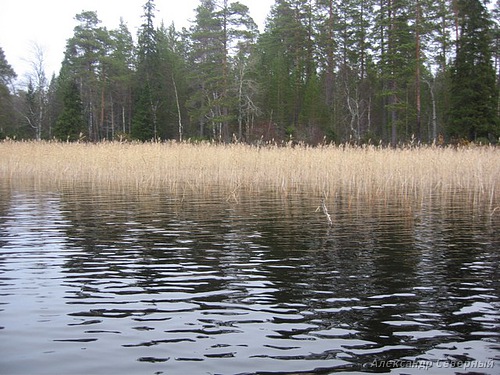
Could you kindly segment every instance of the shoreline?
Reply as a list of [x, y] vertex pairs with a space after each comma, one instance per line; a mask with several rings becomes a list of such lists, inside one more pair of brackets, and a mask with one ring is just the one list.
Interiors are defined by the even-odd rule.
[[428, 146], [400, 148], [389, 148], [373, 146], [326, 145], [318, 147], [296, 146], [268, 146], [260, 147], [243, 144], [177, 143], [121, 143], [117, 142], [89, 143], [25, 142], [0, 141], [0, 178], [15, 184], [25, 183], [57, 187], [87, 185], [98, 187], [134, 187], [143, 189], [190, 190], [204, 192], [216, 187], [233, 194], [248, 193], [269, 190], [282, 194], [308, 191], [328, 197], [339, 193], [362, 197], [374, 197], [400, 195], [407, 199], [417, 200], [427, 196], [464, 192], [474, 201], [487, 203], [493, 208], [500, 205], [500, 151], [494, 146], [468, 147], [460, 148]]

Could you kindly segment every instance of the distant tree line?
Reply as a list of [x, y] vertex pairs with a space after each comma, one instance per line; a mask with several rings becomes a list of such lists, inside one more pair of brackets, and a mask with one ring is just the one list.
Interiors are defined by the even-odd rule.
[[96, 12], [86, 11], [76, 15], [77, 26], [68, 40], [60, 72], [49, 80], [45, 76], [42, 49], [35, 48], [29, 80], [23, 90], [13, 88], [12, 83], [16, 76], [0, 47], [0, 137], [96, 141], [120, 139], [124, 140], [207, 139], [223, 142], [236, 140], [245, 142], [293, 140], [314, 144], [320, 142], [381, 142], [394, 145], [400, 142], [436, 142], [458, 140], [497, 142], [499, 137], [500, 0], [494, 6], [485, 0], [276, 0], [270, 11], [264, 32], [260, 33], [246, 5], [226, 0], [200, 0], [190, 27], [177, 31], [174, 25], [154, 24], [157, 13], [154, 0], [147, 0], [143, 7], [142, 24], [134, 40], [123, 19], [117, 29], [109, 30], [102, 26]]

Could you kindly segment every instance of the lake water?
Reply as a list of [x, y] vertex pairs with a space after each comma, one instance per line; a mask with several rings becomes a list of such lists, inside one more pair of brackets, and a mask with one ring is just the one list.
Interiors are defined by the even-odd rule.
[[339, 194], [326, 200], [334, 225], [329, 227], [319, 207], [321, 197], [310, 194], [203, 194], [126, 191], [113, 192], [90, 189], [32, 190], [2, 186], [0, 190], [0, 374], [268, 374], [328, 373], [459, 374], [473, 371], [478, 374], [500, 374], [500, 213], [462, 202], [458, 196], [428, 198], [414, 205], [398, 199], [366, 202]]

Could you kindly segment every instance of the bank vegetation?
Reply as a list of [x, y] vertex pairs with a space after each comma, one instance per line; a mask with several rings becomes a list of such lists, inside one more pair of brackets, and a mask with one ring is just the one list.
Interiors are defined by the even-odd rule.
[[156, 190], [167, 193], [197, 192], [207, 194], [216, 190], [237, 201], [239, 196], [270, 191], [283, 195], [299, 193], [314, 194], [332, 199], [340, 195], [354, 199], [390, 199], [394, 197], [421, 203], [429, 199], [452, 199], [459, 196], [473, 203], [484, 205], [493, 210], [500, 205], [500, 154], [497, 146], [468, 146], [464, 147], [410, 146], [396, 148], [377, 146], [326, 145], [315, 147], [296, 145], [263, 145], [165, 142], [153, 143], [127, 143], [111, 142], [93, 143], [23, 142], [5, 141], [0, 144], [0, 179], [7, 183], [59, 188], [80, 186], [99, 187], [113, 190], [126, 189]]

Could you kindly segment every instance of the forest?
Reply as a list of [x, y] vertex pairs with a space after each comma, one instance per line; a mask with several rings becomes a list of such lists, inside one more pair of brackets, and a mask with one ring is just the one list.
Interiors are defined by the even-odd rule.
[[76, 26], [67, 40], [64, 58], [59, 74], [47, 78], [43, 64], [43, 50], [37, 50], [31, 61], [32, 71], [25, 85], [18, 87], [13, 85], [16, 75], [0, 45], [0, 138], [97, 142], [107, 140], [159, 141], [164, 140], [260, 143], [275, 142], [378, 144], [478, 142], [497, 143], [500, 136], [499, 70], [500, 66], [500, 0], [494, 4], [486, 0], [276, 0], [269, 13], [264, 30], [260, 32], [246, 5], [228, 0], [200, 0], [190, 26], [181, 30], [157, 21], [159, 15], [154, 0], [147, 0], [142, 8], [142, 24], [136, 36], [132, 35], [123, 19], [117, 29], [109, 30], [102, 25], [96, 12], [86, 10], [75, 16]]

